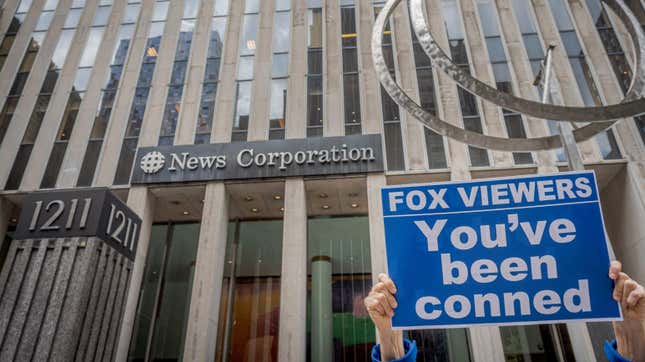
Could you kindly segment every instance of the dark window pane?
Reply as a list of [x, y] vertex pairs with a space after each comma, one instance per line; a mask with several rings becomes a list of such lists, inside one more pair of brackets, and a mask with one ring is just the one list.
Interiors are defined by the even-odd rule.
[[19, 188], [23, 175], [31, 154], [33, 148], [33, 144], [22, 144], [19, 149], [14, 162], [11, 170], [9, 174], [5, 188], [7, 190], [16, 190]]
[[360, 124], [361, 120], [360, 98], [359, 87], [358, 74], [346, 74], [344, 77], [344, 93], [345, 115], [345, 123], [348, 124], [356, 123]]
[[444, 146], [443, 137], [431, 130], [424, 126], [425, 138], [428, 157], [428, 161], [430, 169], [439, 169], [447, 167], [445, 151]]
[[403, 145], [400, 124], [398, 123], [388, 123], [384, 124], [384, 133], [387, 162], [387, 169], [391, 171], [399, 171], [405, 169], [405, 164], [403, 152]]
[[55, 187], [56, 181], [65, 153], [68, 142], [58, 142], [54, 143], [53, 148], [50, 155], [40, 187], [41, 188], [51, 188]]
[[115, 177], [113, 184], [118, 185], [128, 184], [136, 151], [138, 139], [126, 138], [123, 142]]
[[90, 140], [88, 143], [84, 159], [81, 168], [77, 182], [77, 187], [91, 186], [93, 179], [96, 166], [100, 155], [102, 144], [102, 140]]
[[433, 75], [431, 67], [426, 69], [417, 69], [417, 77], [419, 88], [419, 94], [422, 108], [431, 113], [435, 113], [436, 111], [434, 85]]

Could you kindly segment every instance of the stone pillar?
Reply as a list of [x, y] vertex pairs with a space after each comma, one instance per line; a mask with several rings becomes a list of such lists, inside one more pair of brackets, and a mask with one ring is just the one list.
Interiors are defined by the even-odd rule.
[[125, 298], [132, 269], [137, 237], [140, 233], [141, 219], [107, 189], [34, 193], [26, 197], [16, 232], [16, 240], [12, 241], [7, 260], [0, 274], [0, 360], [49, 360], [60, 361], [83, 360], [113, 360]]
[[485, 326], [469, 327], [469, 333], [473, 362], [488, 362], [503, 361], [505, 360], [500, 333], [498, 327]]
[[216, 344], [223, 276], [225, 261], [228, 225], [228, 199], [224, 183], [209, 183], [206, 187], [195, 270], [187, 327], [183, 361], [214, 361]]
[[[485, 43], [484, 38], [474, 2], [471, 0], [459, 0], [458, 3], [463, 19], [464, 32], [466, 40], [466, 45], [474, 77], [491, 86], [496, 88], [496, 84], [487, 47]], [[500, 108], [492, 103], [478, 99], [481, 113], [481, 121], [486, 134], [499, 137], [507, 137], [507, 133], [503, 124], [503, 120]], [[497, 167], [509, 167], [513, 166], [512, 153], [489, 150], [492, 157], [492, 166]]]
[[[414, 53], [411, 41], [412, 37], [407, 7], [402, 3], [395, 9], [391, 23], [394, 36], [394, 51], [395, 63], [397, 66], [397, 79], [403, 90], [419, 103], [419, 96], [416, 72], [416, 65], [414, 61]], [[407, 170], [424, 170], [428, 168], [427, 154], [424, 134], [424, 126], [416, 119], [401, 108], [400, 110], [401, 122], [400, 121], [403, 140], [406, 164]]]
[[155, 197], [150, 193], [146, 187], [137, 186], [130, 189], [128, 197], [128, 205], [142, 218], [141, 229], [130, 284], [127, 294], [117, 348], [114, 361], [126, 361], [134, 324], [142, 279], [146, 262], [154, 212]]
[[344, 135], [344, 108], [343, 85], [341, 30], [340, 7], [338, 1], [326, 0], [324, 3], [323, 18], [325, 22], [325, 28], [323, 38], [324, 45], [323, 56], [323, 75], [324, 109], [323, 127], [324, 136], [340, 136]]
[[331, 257], [324, 255], [319, 255], [312, 258], [311, 270], [312, 274], [311, 309], [311, 358], [313, 362], [323, 362], [332, 360], [333, 352], [333, 331], [332, 308], [332, 266]]
[[281, 275], [281, 292], [278, 361], [306, 361], [306, 339], [307, 263], [307, 217], [306, 198], [304, 182], [302, 178], [285, 180], [285, 205], [283, 231], [282, 266]]

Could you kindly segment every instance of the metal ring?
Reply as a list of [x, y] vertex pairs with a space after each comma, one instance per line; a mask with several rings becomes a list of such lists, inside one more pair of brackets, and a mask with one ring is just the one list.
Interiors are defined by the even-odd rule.
[[[401, 0], [389, 0], [384, 6], [374, 24], [372, 36], [372, 54], [375, 70], [381, 84], [395, 102], [427, 127], [439, 134], [476, 147], [513, 152], [527, 152], [554, 149], [562, 147], [559, 135], [534, 138], [507, 138], [490, 136], [466, 130], [453, 125], [442, 120], [437, 116], [426, 111], [405, 93], [392, 78], [384, 58], [382, 50], [382, 35], [385, 29], [385, 23]], [[576, 142], [580, 142], [588, 139], [611, 126], [614, 122], [595, 122], [573, 131]]]
[[[423, 8], [422, 0], [410, 0], [411, 16], [414, 30], [423, 49], [435, 65], [469, 92], [501, 107], [538, 118], [563, 121], [594, 122], [600, 122], [635, 116], [645, 113], [645, 98], [642, 98], [645, 87], [645, 63], [643, 62], [645, 49], [645, 36], [636, 18], [621, 0], [603, 0], [625, 25], [629, 32], [636, 51], [636, 67], [632, 81], [624, 99], [618, 104], [604, 106], [584, 107], [574, 107], [546, 104], [513, 96], [508, 93], [502, 92], [473, 77], [454, 63], [438, 45], [430, 33]], [[629, 20], [627, 23], [623, 19]]]

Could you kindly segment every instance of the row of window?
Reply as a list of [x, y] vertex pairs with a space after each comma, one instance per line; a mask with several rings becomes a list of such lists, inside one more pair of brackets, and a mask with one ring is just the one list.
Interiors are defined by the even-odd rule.
[[[14, 40], [28, 14], [37, 14], [31, 38], [7, 96], [0, 101], [0, 143], [4, 137], [17, 110], [27, 111], [30, 115], [6, 188], [18, 188], [42, 123], [48, 111], [50, 100], [83, 14], [92, 11], [92, 18], [85, 47], [75, 69], [75, 78], [60, 119], [55, 141], [41, 184], [43, 188], [55, 186], [77, 118], [85, 97], [96, 57], [113, 8], [111, 0], [103, 0], [90, 9], [81, 1], [75, 1], [70, 10], [58, 9], [58, 0], [49, 0], [39, 6], [32, 6], [31, 0], [22, 0], [0, 45], [0, 68], [12, 50]], [[103, 142], [141, 5], [135, 0], [131, 0], [125, 6], [119, 26], [119, 36], [113, 47], [109, 73], [99, 96], [100, 100], [77, 182], [80, 187], [92, 184]], [[149, 22], [147, 40], [120, 154], [119, 166], [114, 179], [115, 184], [127, 184], [145, 113], [170, 4], [168, 0], [157, 0]], [[260, 0], [245, 1], [239, 40], [235, 106], [231, 141], [246, 140], [251, 116], [257, 43], [259, 39]], [[285, 138], [291, 19], [290, 0], [279, 0], [273, 10], [272, 55], [268, 126], [270, 139]], [[172, 144], [180, 114], [196, 18], [200, 7], [200, 0], [187, 0], [184, 4], [167, 91], [159, 140], [159, 144]], [[307, 62], [307, 137], [322, 136], [324, 121], [324, 10], [321, 1], [309, 0], [306, 19], [308, 43]], [[342, 86], [345, 134], [361, 134], [361, 106], [357, 21], [355, 3], [348, 0], [340, 3]], [[215, 101], [229, 4], [229, 0], [215, 0], [195, 138], [196, 143], [209, 143], [215, 115]], [[582, 98], [586, 105], [602, 104], [602, 99], [565, 3], [561, 0], [548, 0]], [[489, 0], [477, 0], [477, 7], [497, 88], [512, 93], [514, 89], [495, 4]], [[628, 86], [633, 72], [608, 17], [598, 0], [586, 1], [623, 92]], [[404, 144], [398, 108], [381, 88], [381, 101], [388, 170], [405, 170]], [[465, 70], [471, 70], [460, 11], [455, 0], [442, 0], [440, 4], [453, 60]], [[530, 3], [514, 0], [512, 4], [521, 29], [525, 47], [534, 72], [539, 69], [544, 53]], [[432, 67], [413, 34], [412, 40], [421, 105], [430, 112], [436, 112], [437, 101]], [[484, 133], [478, 99], [458, 87], [464, 129]], [[447, 168], [444, 138], [425, 128], [425, 136], [429, 168]], [[526, 134], [523, 116], [505, 109], [501, 111], [508, 137], [525, 138]], [[620, 158], [621, 154], [614, 133], [610, 130], [595, 137], [604, 159]], [[487, 150], [469, 146], [471, 166], [488, 166], [490, 162]], [[393, 76], [396, 72], [390, 29], [384, 35], [384, 54]], [[33, 100], [20, 99], [28, 81], [42, 84], [38, 96]], [[49, 61], [49, 71], [39, 80], [29, 78], [32, 66]], [[515, 164], [532, 164], [533, 160], [531, 153], [514, 153]], [[51, 37], [57, 38], [52, 54], [41, 54], [41, 45]], [[64, 21], [51, 28], [56, 11], [68, 11]], [[645, 141], [645, 122], [642, 117], [635, 119]], [[375, 1], [375, 17], [384, 1]], [[551, 130], [556, 133], [555, 123], [550, 122]]]

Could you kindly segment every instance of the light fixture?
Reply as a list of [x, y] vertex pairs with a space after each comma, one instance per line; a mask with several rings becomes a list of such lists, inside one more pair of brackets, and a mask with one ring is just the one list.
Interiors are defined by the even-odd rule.
[[284, 212], [284, 207], [280, 207], [280, 211], [283, 212]]
[[320, 193], [319, 196], [319, 197], [323, 199], [328, 198], [328, 194], [324, 193]]
[[322, 208], [326, 210], [330, 208], [330, 206], [328, 205], [323, 205]]
[[352, 203], [351, 206], [353, 208], [357, 208], [358, 206], [358, 204], [356, 203]]
[[249, 41], [248, 39], [246, 44], [248, 49], [253, 50], [257, 49], [256, 48], [256, 44], [254, 39], [250, 39]]
[[254, 213], [258, 213], [259, 211], [259, 209], [257, 208], [251, 208], [250, 211]]
[[158, 55], [158, 54], [157, 50], [153, 47], [149, 47], [147, 50], [147, 55], [151, 57], [157, 57]]
[[17, 221], [17, 219], [15, 218], [11, 218], [11, 222], [14, 223], [18, 222]]
[[282, 198], [282, 196], [280, 195], [274, 195], [274, 200], [281, 200]]
[[191, 213], [188, 211], [183, 211], [183, 215], [188, 215]]
[[244, 201], [249, 202], [254, 200], [254, 198], [250, 195], [248, 195], [244, 197]]

